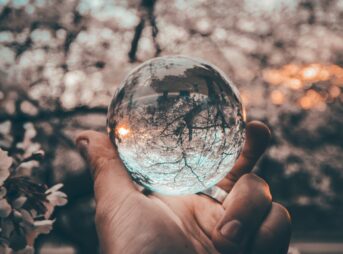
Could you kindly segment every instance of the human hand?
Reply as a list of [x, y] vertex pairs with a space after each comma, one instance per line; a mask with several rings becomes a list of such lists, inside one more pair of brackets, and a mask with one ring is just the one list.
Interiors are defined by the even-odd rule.
[[96, 214], [95, 220], [101, 247], [104, 253], [201, 253], [219, 253], [232, 254], [261, 253], [282, 254], [287, 253], [290, 236], [290, 218], [286, 209], [277, 203], [273, 202], [268, 185], [260, 178], [250, 172], [255, 164], [266, 148], [270, 137], [269, 129], [263, 124], [255, 121], [247, 124], [247, 138], [243, 150], [234, 167], [218, 185], [229, 193], [222, 204], [204, 195], [168, 196], [155, 193], [141, 193], [132, 181], [107, 135], [93, 131], [84, 131], [77, 138], [77, 144], [80, 151], [87, 159], [93, 168]]

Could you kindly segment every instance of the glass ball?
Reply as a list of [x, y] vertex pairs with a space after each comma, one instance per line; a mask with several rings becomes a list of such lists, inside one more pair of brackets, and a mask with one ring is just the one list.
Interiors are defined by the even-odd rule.
[[245, 119], [244, 112], [239, 94], [235, 86], [214, 66], [202, 60], [181, 56], [166, 56], [152, 59], [143, 63], [134, 69], [125, 79], [115, 94], [109, 107], [107, 123], [109, 135], [129, 173], [136, 182], [153, 191], [165, 194], [175, 195], [196, 193], [204, 190], [218, 183], [232, 168], [241, 151], [245, 137]]

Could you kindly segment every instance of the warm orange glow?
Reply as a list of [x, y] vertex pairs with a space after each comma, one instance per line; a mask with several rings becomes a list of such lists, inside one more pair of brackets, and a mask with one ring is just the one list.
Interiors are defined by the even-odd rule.
[[243, 91], [241, 91], [240, 95], [243, 105], [245, 105], [245, 106], [249, 104], [249, 100], [247, 94]]
[[312, 89], [306, 92], [306, 94], [302, 97], [300, 98], [299, 103], [299, 104], [302, 108], [307, 109], [313, 108], [315, 107], [319, 109], [325, 109], [325, 98], [320, 94], [314, 90]]
[[243, 115], [243, 119], [245, 122], [247, 118], [246, 111], [244, 105], [243, 106], [243, 110], [242, 117]]
[[292, 75], [296, 74], [298, 71], [299, 73], [299, 71], [301, 67], [299, 65], [293, 64], [288, 64], [283, 67], [285, 71], [291, 74]]
[[328, 80], [330, 79], [330, 75], [331, 75], [328, 69], [324, 69], [322, 68], [319, 73], [318, 76], [319, 79], [323, 81]]
[[319, 75], [318, 75], [321, 69], [320, 66], [316, 65], [311, 65], [302, 69], [300, 74], [303, 80], [306, 81], [311, 81], [319, 78]]
[[[281, 105], [288, 99], [285, 97], [293, 94], [284, 89], [299, 90], [301, 89], [306, 91], [305, 94], [300, 93], [301, 96], [298, 100], [298, 104], [301, 108], [306, 109], [315, 108], [322, 111], [326, 109], [326, 104], [331, 102], [336, 99], [340, 98], [342, 95], [341, 91], [343, 82], [343, 68], [337, 65], [329, 64], [325, 65], [325, 64], [314, 63], [312, 64], [303, 65], [289, 64], [284, 66], [279, 69], [267, 69], [263, 71], [263, 78], [270, 86], [282, 86], [282, 89], [277, 89], [271, 92], [270, 97], [273, 104], [277, 105]], [[322, 88], [320, 94], [316, 89], [312, 89], [311, 85], [318, 82]]]
[[299, 79], [293, 78], [290, 79], [286, 81], [287, 83], [286, 85], [290, 88], [296, 90], [300, 89], [302, 87], [302, 83]]
[[119, 127], [117, 130], [117, 131], [119, 135], [119, 136], [124, 137], [128, 135], [130, 131], [128, 128], [123, 127]]
[[332, 86], [329, 91], [329, 93], [332, 98], [335, 98], [340, 97], [338, 96], [342, 93], [341, 92], [340, 88], [336, 86]]
[[283, 85], [289, 88], [294, 89], [298, 89], [307, 85], [311, 83], [322, 81], [329, 81], [335, 85], [342, 85], [343, 81], [343, 68], [339, 66], [335, 65], [328, 65], [316, 63], [315, 64], [301, 65], [290, 64], [286, 65], [279, 69], [267, 69], [263, 71], [263, 77], [265, 81], [272, 85]]
[[276, 70], [272, 70], [268, 69], [263, 72], [263, 78], [272, 85], [277, 85], [281, 83], [284, 79], [283, 74], [279, 72]]
[[280, 105], [284, 103], [284, 96], [282, 92], [278, 90], [276, 90], [272, 92], [270, 96], [271, 98], [272, 103], [276, 105]]

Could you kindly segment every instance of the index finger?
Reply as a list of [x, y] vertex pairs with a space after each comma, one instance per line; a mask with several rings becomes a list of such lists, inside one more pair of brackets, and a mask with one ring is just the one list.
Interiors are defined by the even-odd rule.
[[258, 160], [264, 152], [268, 146], [271, 135], [269, 128], [263, 123], [259, 121], [252, 121], [247, 124], [246, 135], [246, 141], [242, 151], [234, 166], [231, 170], [222, 181], [218, 183], [218, 186], [228, 192], [232, 189], [233, 185], [237, 182], [240, 177], [245, 174], [251, 172], [251, 171]]
[[124, 199], [131, 193], [137, 191], [125, 167], [119, 157], [118, 153], [113, 146], [108, 136], [102, 133], [94, 131], [84, 131], [79, 134], [76, 140], [77, 145], [82, 154], [87, 158], [93, 170], [94, 186], [95, 198], [97, 203], [102, 201], [106, 202], [110, 200], [113, 203], [120, 202]]

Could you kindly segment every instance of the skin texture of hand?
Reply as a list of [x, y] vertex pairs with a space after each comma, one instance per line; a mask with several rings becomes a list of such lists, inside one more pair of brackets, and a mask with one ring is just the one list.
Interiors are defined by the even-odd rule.
[[290, 218], [286, 209], [273, 201], [268, 185], [260, 178], [250, 172], [255, 164], [266, 148], [270, 138], [269, 129], [262, 123], [254, 121], [247, 124], [247, 139], [242, 152], [234, 167], [226, 177], [217, 185], [229, 193], [225, 200], [221, 204], [204, 195], [168, 196], [152, 193], [141, 193], [132, 181], [107, 135], [98, 132], [90, 131], [81, 132], [77, 138], [77, 144], [83, 156], [87, 158], [93, 169], [95, 197], [96, 203], [96, 225], [102, 251], [107, 254], [118, 253], [132, 254], [145, 253], [149, 254], [158, 253], [212, 253], [235, 254], [287, 254], [290, 237]]

